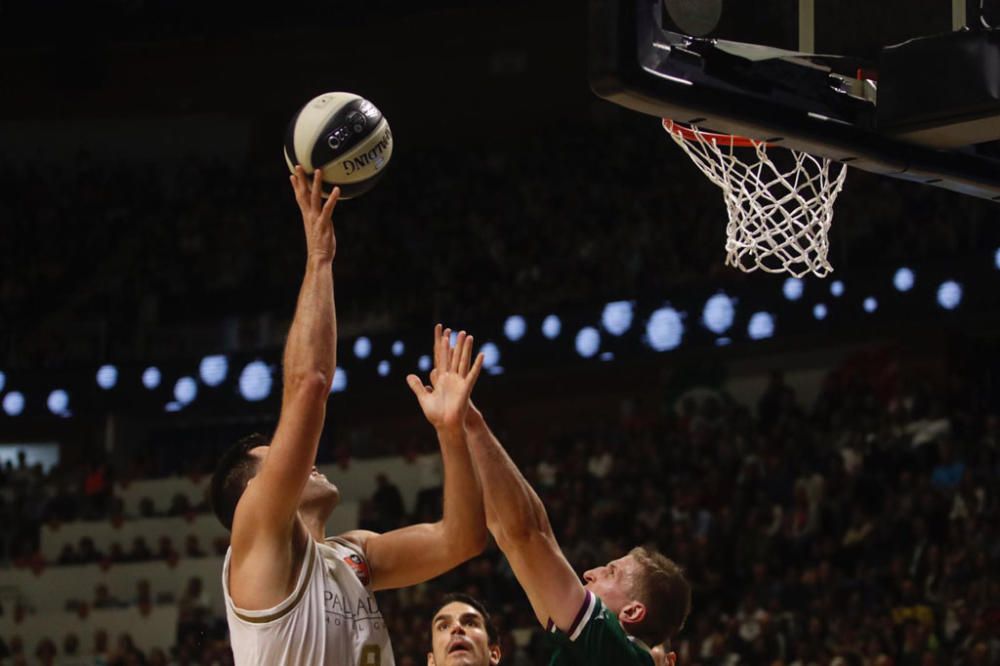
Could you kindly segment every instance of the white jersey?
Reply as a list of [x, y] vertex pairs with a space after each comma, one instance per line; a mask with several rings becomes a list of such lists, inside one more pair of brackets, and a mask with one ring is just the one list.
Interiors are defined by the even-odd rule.
[[370, 571], [363, 553], [354, 543], [334, 537], [321, 544], [310, 540], [294, 589], [289, 596], [273, 608], [253, 611], [236, 608], [229, 593], [228, 578], [231, 550], [226, 554], [222, 577], [230, 639], [236, 666], [394, 666], [394, 659], [386, 626], [369, 585]]

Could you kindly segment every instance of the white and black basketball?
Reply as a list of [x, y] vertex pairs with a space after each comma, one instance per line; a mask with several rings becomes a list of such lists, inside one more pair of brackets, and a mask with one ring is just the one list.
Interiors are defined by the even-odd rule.
[[309, 175], [319, 168], [323, 176], [323, 196], [327, 197], [335, 186], [340, 186], [342, 200], [356, 197], [370, 190], [380, 178], [391, 158], [393, 147], [392, 133], [387, 121], [379, 110], [369, 101], [355, 94], [344, 92], [329, 92], [311, 99], [292, 119], [287, 130], [284, 147], [285, 159], [290, 170], [301, 164]]

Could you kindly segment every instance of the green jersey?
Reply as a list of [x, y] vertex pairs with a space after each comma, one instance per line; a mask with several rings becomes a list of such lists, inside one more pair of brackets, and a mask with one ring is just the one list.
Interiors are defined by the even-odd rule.
[[600, 599], [588, 590], [582, 607], [567, 632], [562, 632], [549, 621], [548, 629], [556, 647], [548, 666], [654, 666], [653, 658], [644, 644], [626, 633], [616, 616], [604, 606]]

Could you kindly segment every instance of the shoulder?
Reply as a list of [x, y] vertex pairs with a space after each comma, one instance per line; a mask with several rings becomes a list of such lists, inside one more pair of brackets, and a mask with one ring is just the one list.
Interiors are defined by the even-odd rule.
[[653, 666], [654, 662], [650, 653], [627, 634], [616, 616], [605, 606], [598, 596], [587, 590], [583, 603], [573, 623], [566, 632], [561, 631], [550, 622], [548, 629], [560, 649], [575, 655], [585, 663], [595, 665], [609, 663], [621, 664], [625, 666]]

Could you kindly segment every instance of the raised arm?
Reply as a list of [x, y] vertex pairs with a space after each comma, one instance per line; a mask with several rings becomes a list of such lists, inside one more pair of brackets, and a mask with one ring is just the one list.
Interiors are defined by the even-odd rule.
[[466, 426], [469, 447], [482, 487], [487, 525], [510, 564], [519, 582], [526, 593], [538, 619], [544, 626], [550, 620], [561, 630], [568, 631], [581, 608], [586, 594], [584, 587], [563, 554], [554, 536], [543, 504], [488, 427], [480, 412], [473, 405], [467, 415]]
[[284, 349], [282, 406], [277, 428], [257, 475], [248, 485], [237, 507], [232, 530], [233, 562], [235, 570], [254, 552], [262, 558], [277, 557], [274, 576], [280, 579], [289, 548], [294, 520], [302, 492], [312, 470], [325, 417], [327, 397], [335, 368], [336, 324], [333, 289], [332, 262], [337, 248], [331, 218], [339, 193], [337, 187], [324, 204], [321, 195], [321, 172], [316, 170], [310, 191], [305, 171], [299, 166], [291, 180], [303, 220], [307, 250], [306, 266], [294, 316]]
[[481, 354], [470, 364], [474, 339], [461, 331], [454, 349], [450, 346], [451, 331], [436, 325], [434, 335], [434, 369], [431, 374], [431, 386], [426, 386], [413, 374], [406, 378], [418, 400], [425, 416], [436, 430], [444, 468], [444, 502], [442, 519], [438, 522], [417, 524], [381, 534], [356, 530], [343, 535], [362, 546], [372, 570], [372, 588], [387, 589], [413, 585], [435, 577], [482, 552], [486, 542], [486, 531], [481, 490], [471, 462], [465, 436], [464, 423], [471, 393], [481, 369], [483, 358]]

